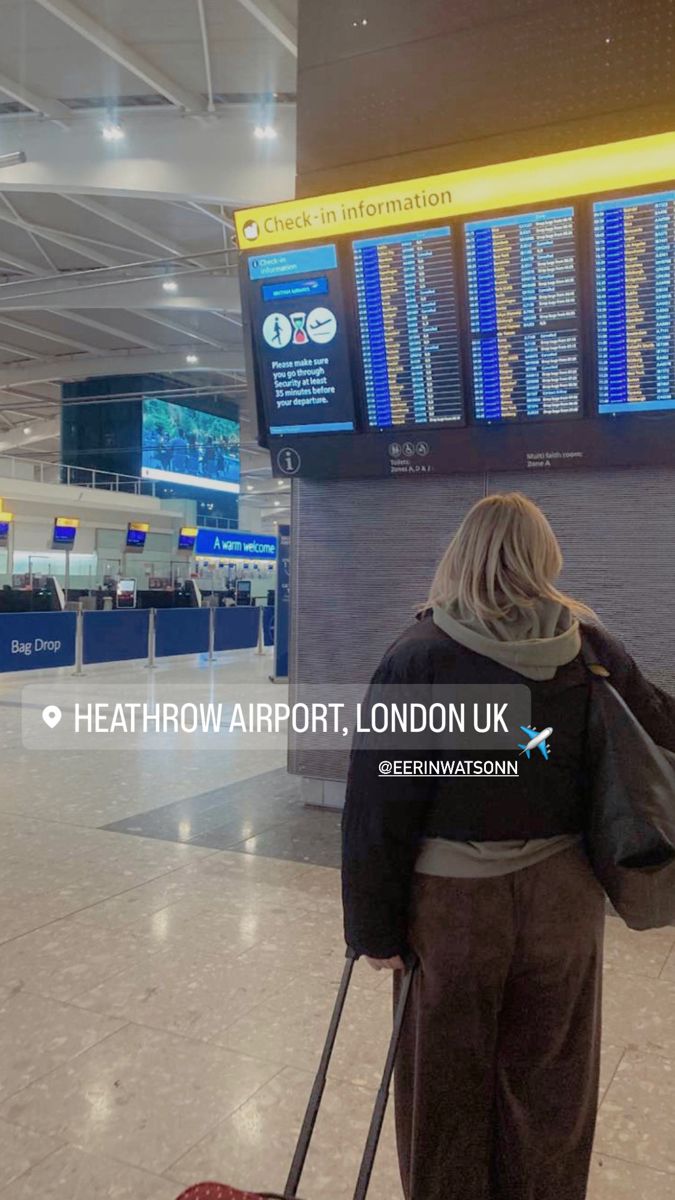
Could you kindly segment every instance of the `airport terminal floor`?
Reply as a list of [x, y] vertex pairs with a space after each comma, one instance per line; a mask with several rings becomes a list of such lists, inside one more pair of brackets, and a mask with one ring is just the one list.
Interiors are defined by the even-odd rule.
[[[67, 1200], [174, 1200], [183, 1187], [200, 1179], [221, 1179], [243, 1188], [282, 1189], [343, 964], [339, 879], [339, 816], [328, 811], [302, 809], [296, 780], [286, 773], [283, 754], [234, 755], [219, 751], [191, 761], [189, 753], [118, 754], [26, 751], [21, 744], [20, 683], [14, 675], [0, 683], [0, 734], [4, 751], [0, 820], [2, 918], [0, 924], [0, 1195], [3, 1200]], [[675, 928], [636, 935], [608, 915], [601, 1101], [589, 1200], [672, 1200], [675, 1195]], [[351, 1195], [388, 1034], [390, 977], [359, 963], [329, 1077], [328, 1087], [301, 1194], [316, 1200], [346, 1200]], [[193, 684], [196, 672], [214, 672], [223, 698], [234, 696], [242, 680], [267, 682], [271, 659], [242, 650], [211, 666], [187, 660], [159, 668], [171, 685]], [[390, 1111], [370, 1190], [374, 1200], [400, 1200]], [[88, 671], [88, 679], [137, 684], [150, 673], [126, 665]], [[282, 690], [269, 685], [271, 700]]]

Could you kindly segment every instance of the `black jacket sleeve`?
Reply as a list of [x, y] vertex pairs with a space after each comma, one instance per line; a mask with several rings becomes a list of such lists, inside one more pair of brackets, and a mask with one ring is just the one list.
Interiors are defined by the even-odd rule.
[[[376, 736], [356, 733], [352, 747], [342, 825], [343, 840], [342, 885], [345, 938], [348, 945], [359, 954], [386, 959], [406, 952], [408, 907], [413, 870], [434, 790], [434, 780], [380, 774], [380, 762], [406, 758], [405, 739], [401, 739], [400, 750], [383, 749]], [[371, 704], [384, 696], [392, 698], [392, 684], [417, 686], [424, 681], [409, 658], [397, 659], [396, 649], [387, 655], [374, 675], [362, 709], [365, 717]]]
[[597, 656], [597, 661], [609, 670], [609, 680], [620, 694], [645, 730], [658, 745], [675, 752], [675, 697], [664, 691], [645, 677], [621, 641], [602, 627], [587, 625], [582, 629], [587, 642]]

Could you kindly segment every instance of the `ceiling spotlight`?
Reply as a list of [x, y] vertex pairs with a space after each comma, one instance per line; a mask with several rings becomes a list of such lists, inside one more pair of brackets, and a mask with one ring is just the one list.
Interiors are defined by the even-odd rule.
[[0, 155], [0, 168], [16, 166], [25, 163], [27, 160], [25, 151], [22, 150]]
[[249, 484], [247, 485], [246, 486], [246, 490], [249, 491], [253, 491], [253, 485]]
[[256, 125], [253, 132], [254, 137], [259, 140], [275, 140], [278, 135], [277, 131], [274, 126], [267, 124], [265, 125]]
[[32, 432], [31, 426], [27, 425], [23, 427], [23, 434], [27, 436]]
[[124, 130], [120, 124], [114, 121], [107, 121], [102, 128], [102, 135], [103, 139], [109, 142], [119, 142], [125, 138], [125, 134]]
[[277, 500], [273, 502], [276, 507], [280, 507], [280, 501]]
[[173, 279], [167, 279], [163, 281], [162, 286], [163, 290], [168, 293], [176, 293], [178, 290], [178, 286], [177, 282]]
[[193, 353], [186, 354], [186, 362], [190, 365], [195, 365], [200, 361], [197, 355]]

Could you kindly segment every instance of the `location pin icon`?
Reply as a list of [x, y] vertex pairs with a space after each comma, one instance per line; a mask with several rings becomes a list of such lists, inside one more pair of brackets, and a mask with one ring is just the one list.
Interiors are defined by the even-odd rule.
[[51, 705], [44, 708], [42, 715], [43, 720], [50, 729], [54, 729], [60, 722], [62, 718], [62, 711], [57, 705]]

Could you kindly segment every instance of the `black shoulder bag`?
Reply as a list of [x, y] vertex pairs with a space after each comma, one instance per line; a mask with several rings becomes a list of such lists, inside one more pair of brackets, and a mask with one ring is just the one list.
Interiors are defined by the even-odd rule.
[[608, 671], [594, 660], [591, 648], [584, 644], [583, 657], [590, 674], [590, 694], [588, 740], [590, 783], [590, 803], [586, 839], [587, 848], [593, 869], [616, 911], [631, 929], [644, 930], [675, 924], [675, 755], [655, 743], [608, 680]]

